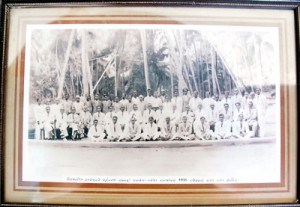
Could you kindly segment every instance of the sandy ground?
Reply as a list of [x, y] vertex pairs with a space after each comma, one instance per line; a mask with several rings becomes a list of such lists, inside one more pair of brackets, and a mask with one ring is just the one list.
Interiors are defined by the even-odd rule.
[[264, 143], [260, 144], [254, 144], [234, 146], [189, 147], [177, 148], [77, 148], [72, 148], [48, 146], [39, 146], [33, 145], [29, 146], [29, 153], [25, 163], [24, 176], [25, 180], [45, 181], [64, 181], [65, 176], [152, 176], [150, 177], [165, 176], [213, 177], [217, 178], [222, 177], [228, 178], [231, 177], [236, 179], [240, 182], [273, 182], [278, 181], [280, 164], [278, 160], [278, 151], [275, 143]]

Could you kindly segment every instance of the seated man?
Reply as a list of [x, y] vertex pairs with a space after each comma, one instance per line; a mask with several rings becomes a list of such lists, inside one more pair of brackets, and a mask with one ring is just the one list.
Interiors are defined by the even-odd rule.
[[212, 138], [212, 131], [210, 129], [209, 124], [208, 124], [204, 115], [203, 115], [199, 117], [200, 121], [198, 120], [195, 121], [193, 125], [194, 131], [197, 139], [202, 140], [211, 140]]
[[232, 119], [233, 121], [237, 121], [239, 119], [238, 117], [240, 113], [244, 113], [244, 111], [241, 106], [241, 103], [240, 102], [236, 102], [235, 104], [235, 108], [232, 113]]
[[208, 122], [210, 126], [210, 128], [214, 133], [215, 131], [215, 125], [217, 121], [218, 115], [218, 113], [216, 109], [215, 108], [215, 103], [213, 102], [211, 102], [209, 106], [209, 109], [206, 110], [206, 117]]
[[186, 111], [182, 112], [182, 116], [187, 116], [188, 120], [188, 122], [193, 123], [194, 121], [195, 115], [193, 111], [191, 110], [189, 105], [187, 105], [185, 106], [185, 110]]
[[228, 103], [224, 103], [224, 107], [223, 111], [224, 115], [224, 120], [227, 121], [232, 122], [233, 120], [233, 113], [229, 107], [229, 104]]
[[225, 114], [221, 113], [219, 115], [219, 120], [216, 122], [214, 135], [215, 139], [227, 139], [231, 137], [231, 124], [227, 121], [224, 120], [224, 115]]
[[138, 107], [137, 104], [133, 104], [133, 109], [129, 114], [129, 116], [130, 118], [135, 117], [135, 118], [137, 122], [137, 124], [142, 125], [143, 123], [143, 116], [141, 112], [142, 111], [138, 111]]
[[163, 105], [164, 104], [160, 104], [159, 107], [160, 108], [156, 111], [155, 115], [155, 119], [157, 124], [160, 129], [163, 124], [165, 120], [164, 120], [166, 115], [167, 115], [168, 112], [164, 110]]
[[53, 131], [55, 128], [54, 124], [56, 120], [55, 121], [55, 117], [53, 113], [52, 113], [49, 105], [46, 106], [46, 111], [43, 115], [43, 119], [42, 120], [43, 126], [45, 133], [45, 139], [52, 139], [54, 136]]
[[121, 126], [123, 132], [125, 128], [125, 127], [129, 122], [130, 117], [129, 116], [129, 112], [126, 111], [125, 105], [121, 105], [120, 110], [116, 115], [118, 118], [118, 122]]
[[93, 124], [90, 128], [90, 129], [88, 133], [88, 137], [92, 140], [90, 141], [97, 142], [103, 142], [104, 138], [107, 135], [104, 132], [104, 131], [101, 125], [97, 123], [99, 122], [98, 121], [96, 118], [93, 122]]
[[139, 112], [140, 111], [143, 115], [143, 113], [146, 109], [146, 103], [145, 103], [143, 95], [140, 95], [138, 101], [133, 103], [137, 104]]
[[169, 116], [168, 115], [165, 119], [165, 121], [160, 127], [161, 131], [160, 132], [160, 140], [165, 141], [173, 139], [176, 135], [176, 126], [172, 124], [171, 125], [171, 120]]
[[57, 126], [60, 132], [58, 137], [61, 139], [65, 136], [67, 135], [67, 119], [68, 115], [66, 114], [64, 109], [63, 106], [61, 106], [60, 111], [57, 115], [56, 113]]
[[80, 116], [83, 129], [83, 137], [86, 138], [87, 138], [88, 131], [90, 127], [92, 119], [92, 116], [90, 112], [89, 113], [89, 109], [88, 106], [84, 106], [83, 111], [84, 112], [80, 113]]
[[124, 137], [119, 140], [122, 141], [136, 141], [143, 140], [143, 138], [141, 132], [141, 128], [140, 124], [137, 124], [136, 121], [137, 121], [135, 117], [136, 116], [133, 116], [130, 121], [130, 123], [126, 125], [126, 127], [124, 131]]
[[182, 116], [181, 115], [182, 111], [181, 113], [182, 107], [181, 110], [178, 110], [176, 107], [176, 105], [172, 105], [173, 109], [172, 107], [172, 111], [167, 112], [170, 114], [171, 124], [178, 127], [179, 124]]
[[120, 140], [121, 136], [122, 138], [123, 133], [121, 127], [121, 126], [118, 122], [118, 118], [115, 114], [113, 117], [113, 122], [110, 124], [106, 126], [106, 130], [108, 137], [107, 136], [108, 140], [108, 141], [112, 142]]
[[106, 125], [105, 124], [105, 114], [101, 112], [101, 106], [98, 105], [96, 108], [92, 118], [95, 119], [97, 119], [99, 124], [102, 126]]
[[202, 116], [206, 117], [206, 113], [204, 109], [203, 110], [203, 106], [201, 102], [197, 105], [197, 108], [194, 113], [195, 113], [195, 120], [200, 120], [201, 115]]
[[73, 140], [76, 139], [77, 135], [76, 137], [78, 129], [78, 125], [80, 121], [79, 119], [80, 119], [77, 113], [76, 114], [76, 110], [74, 106], [72, 106], [71, 109], [71, 113], [69, 114], [67, 120], [68, 118], [67, 125], [68, 123], [67, 130], [67, 137], [65, 137], [69, 140]]
[[154, 119], [152, 115], [151, 117], [150, 115], [148, 123], [144, 125], [144, 133], [143, 131], [144, 139], [147, 141], [152, 141], [157, 140], [160, 134], [158, 131], [158, 127], [157, 124], [154, 123]]
[[112, 105], [108, 107], [108, 111], [105, 115], [105, 125], [108, 125], [112, 123], [112, 119], [115, 114], [116, 116], [116, 111], [115, 113], [114, 109]]
[[254, 101], [250, 100], [248, 102], [248, 107], [245, 111], [245, 120], [247, 123], [249, 128], [249, 132], [250, 130], [253, 134], [253, 138], [255, 136], [257, 136], [258, 130], [257, 131], [258, 127], [257, 116], [257, 111], [253, 106], [253, 102]]
[[143, 112], [143, 120], [144, 124], [147, 124], [149, 120], [149, 117], [155, 117], [156, 113], [155, 110], [152, 109], [152, 104], [150, 103], [148, 103], [147, 108], [148, 109]]
[[195, 139], [194, 135], [192, 133], [192, 123], [188, 121], [188, 117], [185, 115], [183, 116], [182, 117], [182, 121], [179, 125], [178, 128], [178, 132], [176, 136], [171, 140], [191, 140]]
[[244, 115], [241, 113], [239, 116], [239, 120], [235, 121], [233, 125], [233, 137], [241, 139], [242, 138], [249, 138], [254, 137], [254, 133], [250, 131], [249, 130], [248, 124], [244, 119]]

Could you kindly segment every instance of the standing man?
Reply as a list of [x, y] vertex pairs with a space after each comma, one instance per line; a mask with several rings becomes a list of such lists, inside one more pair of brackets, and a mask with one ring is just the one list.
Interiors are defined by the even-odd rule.
[[242, 96], [241, 96], [239, 91], [236, 87], [233, 92], [233, 97], [232, 95], [231, 100], [232, 104], [234, 104], [238, 102], [241, 104], [241, 108], [243, 108], [242, 103], [243, 99], [242, 101]]
[[134, 90], [132, 94], [132, 101], [133, 103], [137, 103], [139, 100], [138, 94], [136, 90]]
[[231, 111], [235, 109], [234, 108], [231, 98], [229, 96], [229, 91], [225, 91], [224, 98], [222, 100], [222, 105], [224, 106], [225, 103], [227, 103], [229, 107], [229, 108]]
[[44, 139], [45, 135], [44, 127], [42, 121], [43, 123], [43, 117], [45, 113], [45, 107], [42, 103], [41, 99], [39, 98], [37, 98], [37, 103], [34, 107], [34, 112], [36, 124], [35, 129], [35, 138], [39, 140], [42, 139]]
[[175, 90], [174, 93], [174, 97], [171, 99], [172, 105], [176, 107], [176, 110], [182, 112], [183, 106], [183, 100], [182, 98], [178, 96], [178, 90]]
[[202, 102], [203, 104], [203, 106], [204, 110], [208, 110], [210, 107], [211, 103], [215, 102], [214, 101], [211, 97], [211, 95], [209, 91], [208, 90], [205, 94], [205, 97]]
[[191, 97], [188, 93], [189, 89], [188, 91], [188, 88], [185, 88], [181, 91], [183, 92], [182, 99], [183, 102], [182, 109], [185, 110], [187, 105], [189, 105], [189, 100], [190, 102]]
[[152, 99], [152, 109], [155, 111], [159, 109], [159, 105], [163, 104], [162, 103], [162, 101], [160, 97], [158, 97], [158, 93], [157, 90], [154, 94], [154, 97]]
[[116, 95], [113, 103], [112, 101], [112, 105], [114, 109], [114, 110], [116, 113], [120, 111], [120, 108], [121, 104], [119, 100], [119, 97], [117, 96]]
[[138, 108], [139, 111], [143, 114], [146, 109], [146, 105], [147, 106], [144, 100], [144, 98], [142, 94], [141, 96], [140, 94], [139, 99], [136, 104], [137, 104]]
[[83, 110], [83, 107], [84, 105], [82, 101], [81, 103], [80, 96], [77, 95], [76, 98], [75, 103], [74, 101], [73, 105], [75, 108], [77, 114], [80, 115], [80, 114]]
[[151, 105], [153, 102], [153, 97], [151, 93], [151, 89], [149, 87], [147, 90], [147, 95], [144, 100], [147, 105], [150, 103]]
[[257, 112], [257, 120], [260, 131], [260, 135], [264, 136], [264, 127], [263, 127], [265, 120], [265, 116], [267, 108], [267, 100], [265, 96], [266, 95], [261, 94], [261, 88], [256, 88], [256, 95], [255, 99]]
[[[103, 113], [106, 114], [108, 111], [109, 106], [112, 104], [110, 100], [109, 99], [107, 94], [104, 94], [104, 96], [102, 104], [100, 103], [97, 104], [100, 105]], [[100, 96], [97, 96], [97, 100], [99, 97]]]
[[197, 96], [199, 95], [198, 91], [194, 91], [193, 96], [190, 100], [189, 103], [189, 105], [192, 111], [196, 111], [198, 107], [198, 106], [202, 101], [200, 97]]
[[84, 105], [88, 107], [88, 110], [91, 114], [96, 111], [96, 108], [93, 107], [93, 104], [91, 100], [91, 97], [88, 93], [86, 96], [86, 101], [85, 99]]
[[66, 113], [68, 114], [71, 113], [72, 102], [73, 101], [69, 100], [69, 94], [65, 94], [64, 98], [66, 99], [62, 102], [63, 108], [64, 108]]

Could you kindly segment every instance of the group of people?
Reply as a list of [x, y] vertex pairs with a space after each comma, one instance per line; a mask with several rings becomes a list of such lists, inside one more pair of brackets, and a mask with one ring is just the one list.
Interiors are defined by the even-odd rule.
[[89, 95], [85, 97], [76, 96], [75, 101], [70, 100], [67, 93], [62, 100], [58, 99], [53, 100], [50, 98], [46, 100], [37, 99], [37, 103], [34, 106], [34, 112], [36, 124], [35, 131], [35, 139], [55, 139], [78, 140], [87, 138], [94, 142], [100, 142], [109, 141], [114, 142], [121, 141], [145, 141], [190, 140], [214, 140], [235, 138], [239, 139], [244, 138], [250, 138], [259, 136], [259, 130], [262, 126], [263, 118], [266, 110], [268, 106], [266, 97], [261, 92], [260, 88], [255, 89], [255, 92], [248, 93], [244, 92], [243, 97], [238, 89], [234, 89], [232, 94], [227, 90], [221, 99], [217, 93], [212, 97], [208, 91], [204, 99], [199, 97], [199, 93], [195, 91], [190, 95], [188, 89], [184, 88], [180, 97], [179, 91], [175, 90], [172, 99], [162, 91], [160, 95], [156, 91], [152, 96], [150, 88], [147, 91], [147, 96], [138, 95], [137, 91], [133, 91], [132, 95], [123, 95], [121, 99], [116, 95], [112, 101], [106, 93], [100, 101], [100, 94], [95, 94], [93, 101]]

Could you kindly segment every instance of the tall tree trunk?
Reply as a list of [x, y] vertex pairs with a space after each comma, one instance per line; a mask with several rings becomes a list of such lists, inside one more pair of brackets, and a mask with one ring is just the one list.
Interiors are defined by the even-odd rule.
[[117, 54], [114, 59], [115, 65], [115, 94], [114, 92], [115, 96], [117, 96], [118, 88], [118, 67], [117, 60], [116, 56], [117, 58]]
[[67, 50], [65, 56], [63, 67], [63, 68], [60, 80], [59, 81], [58, 97], [61, 97], [62, 95], [63, 89], [65, 78], [66, 71], [68, 66], [68, 63], [69, 59], [72, 46], [75, 30], [73, 30], [75, 29], [71, 30], [70, 38], [68, 42]]
[[57, 39], [56, 42], [55, 57], [56, 69], [57, 75], [57, 79], [60, 80], [60, 74], [61, 76], [60, 71], [60, 66], [58, 56], [58, 40], [60, 39]]
[[216, 85], [216, 73], [215, 58], [215, 52], [212, 47], [210, 47], [211, 61], [211, 65], [212, 77], [213, 93], [214, 94], [216, 94], [217, 90]]
[[218, 74], [218, 55], [215, 51], [215, 62], [216, 74], [215, 79], [218, 91], [218, 95], [219, 94], [221, 93], [220, 88], [220, 87], [217, 74]]
[[211, 95], [211, 87], [210, 76], [208, 62], [209, 62], [208, 53], [208, 48], [206, 44], [206, 52], [207, 50], [206, 55], [206, 64], [207, 76], [208, 90]]
[[143, 54], [144, 62], [144, 66], [145, 76], [146, 86], [148, 90], [150, 87], [149, 75], [148, 66], [147, 55], [146, 48], [147, 50], [146, 43], [146, 37], [145, 30], [140, 30], [140, 34], [142, 43]]
[[[182, 55], [180, 51], [177, 53], [175, 50], [175, 45], [171, 43], [171, 41], [172, 37], [173, 37], [177, 47], [178, 48], [180, 49], [180, 43], [179, 45], [178, 39], [176, 35], [173, 30], [173, 34], [172, 35], [171, 31], [166, 31], [166, 33], [168, 41], [168, 47], [170, 50], [172, 60], [173, 64], [173, 68], [176, 72], [176, 73], [178, 80], [178, 85], [179, 93], [181, 93], [181, 89], [187, 86], [183, 78], [182, 71], [183, 70], [182, 65]], [[169, 70], [172, 71], [174, 70]]]
[[196, 60], [195, 59], [196, 63], [196, 71], [198, 71], [198, 84], [195, 79], [195, 85], [197, 86], [196, 89], [199, 93], [201, 97], [202, 90], [201, 92], [201, 84], [200, 71], [201, 73], [200, 65], [200, 61], [198, 52], [194, 41], [193, 44], [192, 42], [194, 48]]
[[81, 36], [81, 49], [82, 75], [82, 85], [83, 85], [82, 89], [82, 93], [85, 95], [91, 94], [91, 91], [89, 85], [92, 85], [92, 79], [90, 70], [89, 66], [88, 53], [86, 45], [87, 44], [86, 37], [86, 33], [83, 29], [82, 31]]
[[170, 69], [170, 73], [171, 87], [171, 96], [170, 96], [172, 99], [174, 92], [174, 85], [173, 74], [171, 70]]

